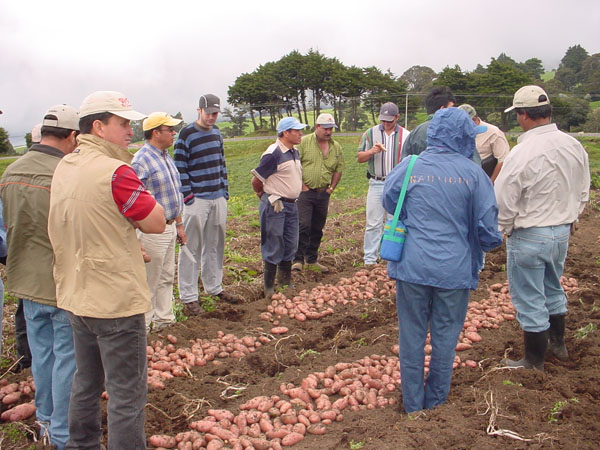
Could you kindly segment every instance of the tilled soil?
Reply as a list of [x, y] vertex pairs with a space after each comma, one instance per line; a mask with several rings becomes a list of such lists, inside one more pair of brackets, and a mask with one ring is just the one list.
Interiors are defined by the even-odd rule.
[[[402, 410], [399, 386], [386, 396], [395, 404], [375, 409], [343, 410], [343, 419], [327, 425], [325, 435], [308, 434], [293, 449], [408, 449], [535, 448], [586, 449], [599, 448], [600, 424], [600, 300], [597, 295], [600, 271], [598, 210], [593, 203], [584, 211], [578, 231], [571, 239], [564, 276], [578, 279], [578, 289], [568, 293], [569, 303], [566, 338], [570, 359], [565, 363], [549, 357], [544, 372], [501, 368], [500, 360], [506, 354], [519, 358], [522, 354], [522, 333], [517, 321], [505, 321], [496, 329], [480, 329], [482, 341], [473, 344], [473, 348], [458, 353], [462, 361], [470, 359], [478, 363], [476, 368], [459, 366], [455, 369], [448, 402], [436, 409], [409, 416]], [[216, 309], [149, 335], [149, 342], [160, 340], [167, 344], [167, 334], [177, 337], [177, 347], [191, 346], [195, 339], [215, 340], [220, 332], [237, 336], [269, 336], [270, 342], [241, 358], [217, 358], [201, 367], [192, 367], [187, 376], [164, 380], [165, 390], [150, 389], [146, 411], [146, 435], [161, 434], [175, 435], [190, 430], [189, 424], [208, 416], [208, 409], [226, 409], [238, 415], [240, 405], [257, 396], [283, 395], [280, 389], [282, 382], [297, 385], [311, 373], [320, 372], [337, 363], [351, 363], [372, 355], [394, 359], [392, 349], [397, 343], [397, 325], [393, 293], [334, 307], [332, 313], [316, 320], [297, 321], [283, 315], [278, 324], [290, 328], [286, 334], [271, 334], [273, 324], [260, 317], [271, 304], [262, 298], [259, 230], [254, 215], [229, 221], [225, 287], [245, 298], [242, 304], [217, 304]], [[361, 269], [364, 200], [332, 201], [321, 252], [321, 262], [332, 268], [329, 274], [308, 270], [293, 273], [294, 287], [283, 292], [289, 299], [303, 290], [324, 284], [336, 285], [342, 278], [351, 278]], [[470, 297], [473, 302], [488, 298], [490, 285], [506, 281], [506, 254], [504, 245], [487, 256], [479, 287]], [[32, 441], [7, 444], [5, 438], [2, 448], [25, 448]], [[27, 373], [6, 374], [10, 382], [25, 379]]]

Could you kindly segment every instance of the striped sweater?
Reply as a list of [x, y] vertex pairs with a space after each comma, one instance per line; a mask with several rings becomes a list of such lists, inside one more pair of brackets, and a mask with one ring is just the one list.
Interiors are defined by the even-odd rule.
[[179, 172], [182, 186], [181, 190], [186, 204], [191, 204], [194, 197], [206, 199], [216, 199], [222, 197], [229, 198], [227, 172], [224, 153], [223, 138], [218, 128], [214, 126], [209, 130], [202, 129], [194, 122], [182, 129], [174, 146], [174, 161]]

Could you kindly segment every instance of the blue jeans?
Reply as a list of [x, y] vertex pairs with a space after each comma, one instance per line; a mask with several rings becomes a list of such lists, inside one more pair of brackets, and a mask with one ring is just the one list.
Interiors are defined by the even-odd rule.
[[299, 222], [298, 209], [296, 203], [287, 202], [283, 202], [284, 209], [278, 213], [275, 212], [268, 199], [269, 195], [263, 194], [260, 201], [259, 206], [261, 233], [261, 251], [262, 259], [267, 262], [276, 265], [284, 261], [292, 261], [298, 249], [299, 233]]
[[[469, 297], [469, 289], [445, 289], [411, 283], [397, 280], [397, 290], [396, 301], [399, 329], [400, 364], [403, 404], [407, 413], [433, 408], [445, 402], [449, 392], [457, 341], [465, 320]], [[432, 350], [428, 378], [424, 380], [424, 349], [428, 328], [430, 328]]]
[[105, 319], [82, 317], [68, 313], [73, 329], [77, 369], [73, 382], [69, 420], [70, 438], [66, 449], [99, 449], [102, 432], [100, 396], [105, 387], [109, 397], [107, 408], [108, 426], [108, 448], [121, 450], [146, 449], [144, 425], [145, 417], [144, 412], [147, 396], [147, 372], [145, 316], [141, 314], [123, 318]]
[[35, 395], [36, 415], [38, 421], [49, 424], [51, 443], [60, 450], [64, 449], [69, 437], [68, 416], [71, 386], [75, 369], [73, 334], [66, 311], [59, 308], [23, 299], [23, 306], [25, 318], [27, 325], [27, 334], [29, 345], [32, 355], [32, 371], [36, 388]]
[[366, 220], [363, 251], [364, 249], [364, 264], [375, 264], [379, 257], [379, 249], [384, 225], [388, 215], [382, 204], [382, 198], [384, 185], [384, 181], [378, 181], [371, 178], [369, 181], [369, 186], [366, 203]]
[[507, 240], [507, 269], [512, 301], [517, 313], [516, 317], [524, 331], [531, 332], [541, 332], [549, 328], [549, 315], [565, 314], [567, 310], [567, 300], [560, 282], [567, 253], [570, 230], [570, 224], [556, 226], [542, 227], [535, 227], [524, 229], [516, 229]]

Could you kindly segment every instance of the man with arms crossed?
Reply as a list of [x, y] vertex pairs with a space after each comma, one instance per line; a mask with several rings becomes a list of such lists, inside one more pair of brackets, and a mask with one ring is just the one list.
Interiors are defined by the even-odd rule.
[[151, 322], [154, 332], [174, 323], [175, 319], [172, 309], [174, 274], [175, 274], [175, 244], [177, 237], [181, 244], [185, 246], [186, 240], [182, 217], [183, 207], [183, 197], [180, 191], [181, 185], [177, 169], [167, 150], [173, 143], [175, 132], [174, 127], [182, 121], [174, 118], [163, 112], [156, 112], [151, 114], [144, 120], [142, 125], [146, 142], [142, 148], [134, 155], [132, 165], [137, 175], [147, 189], [164, 209], [166, 221], [165, 233], [159, 234], [146, 234], [138, 230], [138, 235], [141, 245], [151, 259], [146, 265], [147, 278], [152, 300], [152, 310], [146, 314], [146, 328], [149, 329]]
[[344, 161], [341, 145], [332, 138], [333, 129], [337, 126], [331, 114], [323, 113], [317, 118], [314, 133], [303, 137], [298, 149], [302, 165], [302, 175], [303, 181], [302, 190], [297, 202], [299, 217], [299, 242], [292, 270], [302, 270], [305, 262], [310, 266], [315, 268], [322, 272], [328, 272], [329, 268], [317, 261], [318, 251], [323, 234], [323, 230], [327, 218], [329, 199], [341, 178], [344, 167]]
[[495, 183], [495, 190], [499, 211], [498, 219], [500, 231], [507, 235], [507, 268], [511, 297], [517, 313], [517, 318], [524, 332], [524, 357], [518, 361], [504, 360], [509, 367], [521, 367], [543, 370], [546, 350], [561, 360], [566, 360], [568, 355], [564, 340], [567, 299], [560, 283], [567, 252], [570, 231], [589, 198], [590, 175], [587, 152], [577, 140], [558, 130], [556, 124], [551, 123], [551, 107], [548, 95], [538, 85], [523, 86], [515, 93], [512, 106], [504, 112], [515, 110], [518, 122], [524, 132], [518, 139], [518, 143], [504, 161], [504, 165]]
[[53, 276], [53, 253], [48, 234], [48, 218], [50, 203], [50, 187], [56, 167], [64, 156], [76, 149], [79, 126], [79, 116], [75, 109], [67, 105], [55, 105], [47, 111], [42, 122], [40, 142], [31, 146], [30, 150], [6, 169], [0, 182], [0, 194], [3, 200], [7, 230], [9, 255], [6, 273], [9, 292], [22, 301], [29, 344], [32, 355], [32, 370], [36, 388], [35, 399], [37, 420], [41, 427], [40, 434], [49, 433], [50, 442], [60, 450], [64, 449], [69, 438], [68, 415], [71, 385], [75, 368], [73, 334], [66, 310], [57, 307], [56, 288]]
[[144, 414], [147, 392], [147, 374], [145, 313], [152, 309], [143, 258], [136, 232], [136, 227], [145, 233], [163, 233], [166, 224], [163, 209], [146, 190], [130, 165], [132, 158], [128, 146], [133, 135], [129, 120], [140, 120], [146, 116], [133, 110], [126, 95], [111, 91], [98, 91], [85, 98], [80, 108], [80, 133], [77, 150], [63, 158], [57, 167], [52, 181], [48, 230], [55, 257], [54, 273], [58, 306], [68, 311], [74, 338], [76, 369], [73, 381], [69, 414], [70, 437], [66, 449], [99, 448], [102, 431], [100, 396], [105, 388], [109, 396], [107, 408], [108, 424], [108, 448], [121, 450], [145, 448]]

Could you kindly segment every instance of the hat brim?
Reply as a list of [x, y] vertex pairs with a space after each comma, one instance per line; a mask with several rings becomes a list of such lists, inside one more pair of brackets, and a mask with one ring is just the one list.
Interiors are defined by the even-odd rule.
[[380, 114], [379, 116], [379, 120], [382, 121], [388, 121], [388, 122], [392, 121], [396, 119], [396, 116], [394, 115], [384, 115]]
[[480, 134], [486, 132], [488, 129], [489, 128], [485, 125], [479, 125], [475, 127], [476, 133], [476, 134]]
[[325, 124], [317, 124], [319, 123], [315, 124], [318, 125], [324, 128], [337, 128], [337, 126], [338, 125], [329, 123]]
[[134, 121], [139, 120], [141, 120], [147, 117], [147, 115], [141, 113], [133, 110], [130, 110], [126, 111], [107, 111], [110, 113], [123, 118], [126, 119]]
[[515, 106], [514, 105], [504, 110], [504, 113], [507, 113], [515, 109]]
[[216, 112], [218, 112], [220, 113], [221, 111], [219, 107], [209, 107], [205, 108], [199, 108], [202, 109], [208, 114], [212, 114]]

